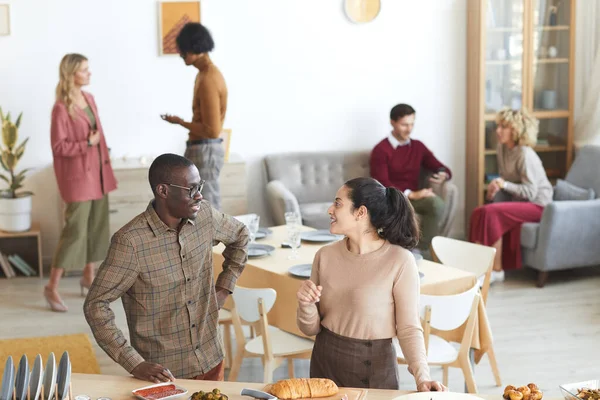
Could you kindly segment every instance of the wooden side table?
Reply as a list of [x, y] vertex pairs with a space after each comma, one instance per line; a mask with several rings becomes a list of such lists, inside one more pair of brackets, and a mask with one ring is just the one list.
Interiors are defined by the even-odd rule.
[[43, 278], [42, 252], [41, 241], [41, 234], [39, 224], [33, 223], [30, 230], [23, 232], [8, 232], [0, 231], [0, 252], [6, 255], [17, 254], [30, 265], [34, 267], [37, 263], [38, 267], [39, 278]]

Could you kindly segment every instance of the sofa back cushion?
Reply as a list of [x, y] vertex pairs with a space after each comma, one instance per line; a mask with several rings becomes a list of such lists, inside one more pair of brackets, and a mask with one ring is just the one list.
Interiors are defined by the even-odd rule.
[[309, 203], [333, 201], [336, 192], [347, 180], [358, 177], [370, 177], [369, 162], [370, 151], [349, 151], [347, 152], [312, 152], [275, 154], [266, 156], [264, 162], [268, 181], [279, 180], [295, 195], [299, 203]]
[[600, 173], [597, 172], [600, 171], [600, 146], [589, 145], [583, 147], [577, 151], [574, 161], [565, 179], [570, 183], [580, 188], [593, 189], [597, 198], [600, 194]]

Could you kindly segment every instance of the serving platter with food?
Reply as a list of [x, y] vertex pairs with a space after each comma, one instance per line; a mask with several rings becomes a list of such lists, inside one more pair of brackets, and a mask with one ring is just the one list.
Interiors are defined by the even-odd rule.
[[281, 380], [275, 383], [266, 385], [262, 392], [245, 388], [240, 394], [267, 400], [305, 400], [309, 399], [332, 400], [362, 400], [366, 398], [367, 389], [355, 389], [339, 388], [332, 380], [319, 378], [295, 378]]

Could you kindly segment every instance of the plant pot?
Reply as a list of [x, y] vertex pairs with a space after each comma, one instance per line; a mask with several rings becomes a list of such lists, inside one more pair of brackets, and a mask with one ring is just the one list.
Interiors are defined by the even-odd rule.
[[31, 227], [32, 196], [22, 196], [24, 197], [12, 198], [0, 198], [0, 230], [10, 232], [21, 232], [29, 230]]

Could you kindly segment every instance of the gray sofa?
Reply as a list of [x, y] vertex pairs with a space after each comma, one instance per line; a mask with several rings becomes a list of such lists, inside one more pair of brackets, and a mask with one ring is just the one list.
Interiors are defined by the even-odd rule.
[[565, 180], [579, 187], [594, 190], [596, 198], [592, 200], [582, 200], [554, 201], [545, 208], [540, 223], [524, 223], [521, 230], [521, 243], [523, 264], [534, 269], [538, 270], [538, 287], [543, 287], [547, 281], [549, 272], [577, 267], [600, 265], [600, 248], [599, 244], [600, 232], [600, 167], [600, 146], [586, 146], [579, 150]]
[[[288, 211], [294, 211], [299, 212], [305, 225], [320, 229], [329, 229], [328, 207], [332, 204], [336, 192], [347, 180], [358, 177], [370, 176], [369, 167], [370, 151], [355, 151], [353, 152], [330, 152], [292, 153], [272, 155], [265, 157], [264, 161], [267, 183], [266, 191], [267, 199], [273, 220], [276, 225], [285, 225], [284, 213]], [[441, 185], [433, 185], [432, 189], [446, 201], [446, 207], [440, 227], [440, 235], [447, 236], [450, 230], [455, 217], [458, 204], [458, 189], [452, 182], [446, 182]], [[429, 185], [425, 170], [421, 178], [423, 188]]]

